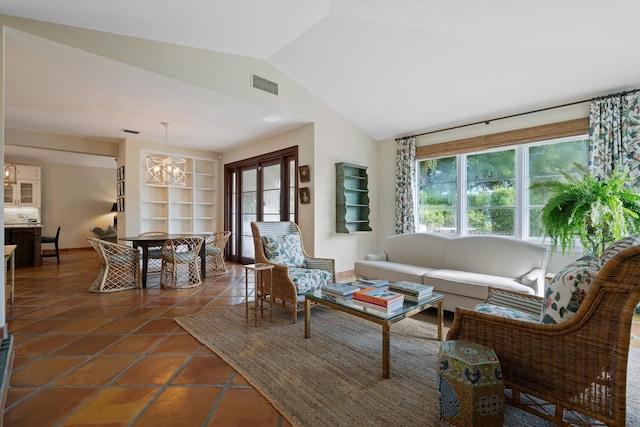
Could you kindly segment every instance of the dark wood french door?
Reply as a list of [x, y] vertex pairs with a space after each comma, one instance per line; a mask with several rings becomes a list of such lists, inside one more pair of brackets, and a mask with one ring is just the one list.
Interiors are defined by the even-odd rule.
[[254, 262], [254, 252], [253, 241], [250, 224], [254, 221], [297, 221], [296, 185], [297, 147], [290, 148], [225, 165], [224, 183], [225, 189], [225, 229], [231, 231], [226, 257], [229, 261], [245, 264]]

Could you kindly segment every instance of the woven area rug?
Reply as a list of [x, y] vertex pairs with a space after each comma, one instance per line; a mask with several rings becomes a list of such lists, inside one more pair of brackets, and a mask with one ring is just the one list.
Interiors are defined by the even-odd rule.
[[[381, 326], [324, 307], [314, 307], [311, 316], [311, 339], [304, 339], [304, 316], [299, 316], [297, 325], [292, 325], [290, 314], [274, 309], [274, 320], [259, 319], [258, 327], [253, 327], [253, 321], [246, 323], [244, 305], [236, 305], [175, 319], [182, 327], [226, 361], [268, 399], [294, 426], [433, 426], [440, 425], [436, 373], [439, 346], [433, 315], [420, 314], [391, 326], [391, 379], [382, 379], [381, 342]], [[553, 424], [507, 405], [504, 426], [524, 427], [552, 426]], [[628, 395], [627, 425], [640, 425], [640, 405]], [[640, 374], [637, 363], [629, 366], [629, 390], [636, 398]], [[634, 348], [632, 356], [637, 362], [640, 351]]]

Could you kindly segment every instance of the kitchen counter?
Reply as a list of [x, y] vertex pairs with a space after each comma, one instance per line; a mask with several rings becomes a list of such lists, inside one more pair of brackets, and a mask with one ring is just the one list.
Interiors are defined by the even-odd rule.
[[41, 247], [41, 237], [42, 229], [41, 225], [37, 224], [21, 223], [23, 224], [5, 224], [5, 245], [17, 245], [15, 256], [15, 263], [16, 267], [35, 266], [42, 266]]

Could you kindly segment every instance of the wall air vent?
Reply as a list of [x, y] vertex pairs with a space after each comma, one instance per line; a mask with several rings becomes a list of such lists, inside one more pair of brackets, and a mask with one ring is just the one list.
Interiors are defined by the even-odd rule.
[[252, 87], [272, 94], [278, 96], [278, 83], [271, 81], [257, 75], [252, 74]]

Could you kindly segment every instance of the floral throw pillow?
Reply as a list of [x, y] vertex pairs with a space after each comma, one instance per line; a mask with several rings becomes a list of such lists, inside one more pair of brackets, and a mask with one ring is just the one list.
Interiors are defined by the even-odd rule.
[[302, 249], [300, 237], [298, 233], [291, 233], [293, 234], [270, 236], [262, 236], [263, 249], [266, 257], [270, 262], [290, 267], [305, 267], [305, 258]]
[[550, 283], [546, 291], [543, 306], [541, 317], [541, 323], [546, 324], [556, 324], [567, 320], [573, 316], [584, 299], [588, 289], [597, 275], [603, 263], [600, 259], [593, 258], [576, 261], [570, 264], [556, 274]]

